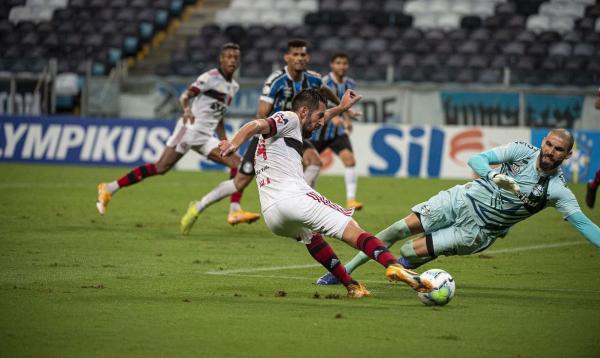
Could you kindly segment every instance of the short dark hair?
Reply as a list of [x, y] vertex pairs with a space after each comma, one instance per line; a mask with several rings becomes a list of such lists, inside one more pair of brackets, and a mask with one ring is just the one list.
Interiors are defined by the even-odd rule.
[[288, 51], [292, 48], [299, 48], [304, 47], [308, 48], [308, 44], [307, 41], [300, 39], [293, 39], [288, 42], [286, 52], [290, 52]]
[[238, 44], [231, 42], [227, 42], [229, 43], [226, 43], [221, 46], [220, 53], [222, 53], [227, 50], [231, 49], [232, 50], [236, 50], [240, 51], [240, 47]]
[[347, 53], [341, 52], [335, 52], [330, 58], [330, 63], [333, 63], [336, 59], [340, 58], [345, 59], [349, 62], [350, 61], [349, 56]]
[[318, 89], [304, 89], [294, 97], [292, 101], [292, 110], [296, 111], [300, 109], [300, 107], [305, 106], [309, 107], [309, 109], [313, 110], [317, 108], [320, 102], [326, 104], [327, 102], [326, 98], [324, 97]]

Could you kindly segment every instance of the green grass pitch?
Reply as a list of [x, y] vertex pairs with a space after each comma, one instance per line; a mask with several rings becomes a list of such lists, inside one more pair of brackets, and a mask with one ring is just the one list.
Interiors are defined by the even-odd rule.
[[[344, 299], [344, 287], [317, 287], [312, 282], [323, 273], [300, 243], [270, 234], [263, 221], [231, 227], [226, 222], [228, 199], [210, 208], [199, 219], [188, 238], [179, 236], [179, 220], [190, 200], [199, 198], [227, 174], [178, 172], [151, 179], [115, 194], [104, 218], [95, 211], [96, 184], [122, 175], [128, 169], [34, 165], [2, 164], [0, 168], [0, 357], [41, 356], [65, 357], [152, 356], [179, 357], [421, 357], [596, 357], [600, 356], [600, 251], [586, 241], [551, 208], [516, 226], [506, 238], [499, 240], [484, 254], [465, 257], [443, 257], [423, 268], [443, 268], [455, 276], [457, 291], [452, 303], [440, 308], [424, 306], [407, 286], [385, 282], [382, 268], [371, 262], [355, 272], [354, 277], [365, 282], [375, 297], [357, 300]], [[358, 193], [366, 208], [354, 216], [363, 228], [375, 233], [408, 213], [411, 206], [460, 181], [383, 178], [360, 178]], [[320, 177], [317, 190], [336, 202], [344, 202], [343, 178]], [[249, 210], [260, 210], [254, 183], [245, 193], [243, 207]], [[330, 241], [343, 261], [349, 260], [355, 251], [334, 239]], [[583, 210], [595, 222], [600, 223], [600, 207], [594, 211]], [[581, 203], [585, 186], [571, 185]]]

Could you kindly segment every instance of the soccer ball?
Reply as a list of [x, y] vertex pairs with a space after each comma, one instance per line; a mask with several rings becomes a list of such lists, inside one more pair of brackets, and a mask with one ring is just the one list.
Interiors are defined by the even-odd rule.
[[453, 277], [446, 271], [439, 269], [431, 269], [421, 274], [421, 278], [430, 281], [434, 287], [432, 291], [427, 293], [418, 293], [418, 297], [425, 305], [436, 306], [441, 306], [445, 305], [453, 298], [455, 291], [455, 283]]

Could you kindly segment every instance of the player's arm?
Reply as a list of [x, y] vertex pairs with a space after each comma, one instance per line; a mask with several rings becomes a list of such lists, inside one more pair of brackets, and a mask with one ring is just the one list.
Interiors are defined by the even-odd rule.
[[580, 210], [567, 217], [566, 220], [572, 225], [589, 241], [597, 247], [600, 248], [600, 228], [595, 224], [584, 214]]
[[268, 102], [262, 99], [260, 99], [258, 105], [258, 110], [257, 108], [256, 118], [267, 118], [268, 116], [271, 112], [273, 108], [273, 104], [272, 102]]
[[237, 151], [240, 146], [247, 140], [252, 137], [258, 134], [268, 134], [272, 132], [274, 125], [265, 119], [256, 119], [243, 125], [233, 137], [230, 141], [226, 140], [222, 140], [219, 144], [219, 148], [221, 152], [221, 156], [227, 156]]
[[319, 88], [319, 92], [328, 100], [335, 104], [335, 105], [339, 105], [340, 104], [340, 100], [337, 96], [330, 88], [325, 85], [323, 85], [323, 86]]
[[493, 172], [493, 170], [490, 165], [493, 164], [499, 164], [498, 158], [496, 154], [493, 150], [488, 150], [472, 156], [469, 160], [468, 164], [474, 172], [478, 174], [481, 177], [485, 178]]
[[326, 121], [349, 110], [350, 108], [362, 98], [362, 96], [357, 94], [354, 90], [347, 90], [344, 94], [341, 100], [337, 106], [327, 109], [324, 114], [324, 121]]
[[226, 140], [227, 138], [223, 119], [221, 119], [218, 123], [215, 129], [217, 136], [220, 140]]
[[200, 94], [200, 90], [194, 86], [190, 86], [186, 91], [182, 93], [179, 99], [181, 106], [183, 110], [182, 118], [184, 123], [194, 123], [195, 119], [191, 110], [190, 104], [190, 100]]

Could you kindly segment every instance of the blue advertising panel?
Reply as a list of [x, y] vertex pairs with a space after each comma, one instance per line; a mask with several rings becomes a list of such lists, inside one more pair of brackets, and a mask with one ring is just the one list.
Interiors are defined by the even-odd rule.
[[585, 96], [568, 96], [546, 95], [539, 95], [525, 94], [525, 125], [529, 127], [554, 127], [573, 128], [575, 121], [581, 121], [583, 104]]
[[440, 92], [445, 120], [445, 125], [466, 125], [489, 126], [519, 126], [519, 95], [516, 93], [492, 93], [472, 92], [450, 91], [442, 91]]
[[[600, 132], [594, 131], [572, 130], [575, 141], [572, 158], [562, 165], [562, 170], [564, 171], [566, 178], [569, 182], [583, 182], [591, 180], [598, 169], [600, 169]], [[539, 129], [532, 129], [531, 136], [531, 142], [534, 146], [541, 147], [543, 139], [548, 132], [549, 128], [541, 128]]]

